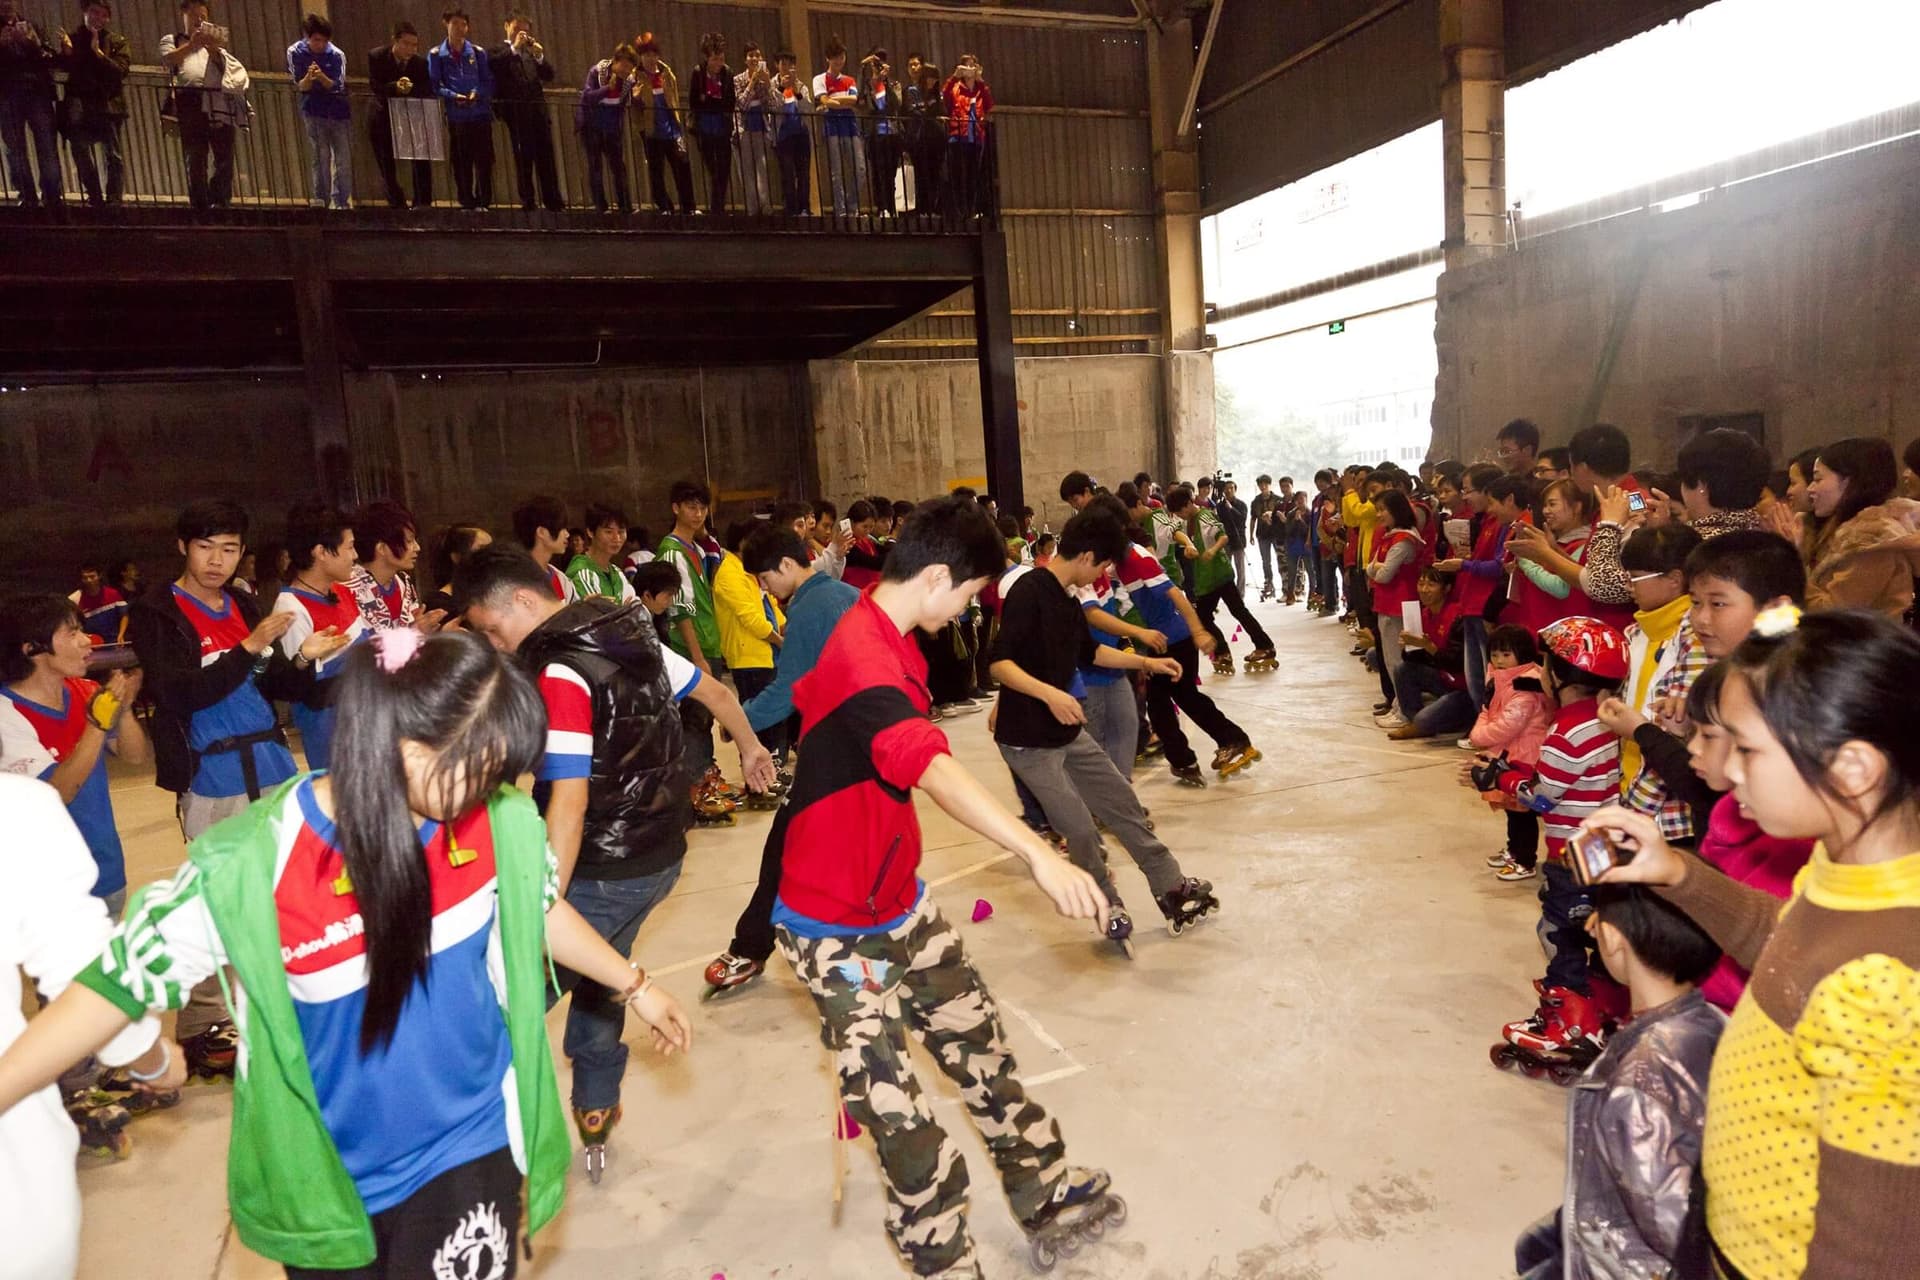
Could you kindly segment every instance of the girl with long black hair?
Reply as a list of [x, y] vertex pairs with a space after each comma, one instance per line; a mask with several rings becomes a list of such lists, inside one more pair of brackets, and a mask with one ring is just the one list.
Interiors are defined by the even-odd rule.
[[107, 949], [0, 1059], [0, 1113], [148, 1011], [178, 1006], [196, 981], [230, 967], [237, 981], [228, 992], [241, 1042], [229, 1158], [230, 1208], [242, 1241], [297, 1276], [513, 1275], [524, 1178], [529, 1232], [559, 1210], [570, 1147], [543, 1020], [550, 960], [622, 993], [666, 1054], [689, 1047], [691, 1030], [676, 1001], [612, 949], [557, 895], [556, 868], [533, 803], [509, 784], [543, 752], [544, 706], [530, 681], [477, 636], [395, 630], [355, 649], [339, 679], [333, 771], [299, 776], [196, 841], [181, 872], [140, 892]]

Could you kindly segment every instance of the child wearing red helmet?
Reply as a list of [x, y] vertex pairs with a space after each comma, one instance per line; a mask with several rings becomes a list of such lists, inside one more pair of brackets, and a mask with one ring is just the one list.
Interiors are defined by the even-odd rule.
[[1604, 1020], [1591, 1003], [1584, 922], [1592, 908], [1568, 864], [1568, 842], [1586, 817], [1614, 801], [1620, 780], [1619, 740], [1598, 718], [1599, 697], [1613, 692], [1628, 673], [1628, 650], [1621, 632], [1596, 618], [1574, 616], [1545, 628], [1540, 637], [1546, 651], [1542, 672], [1547, 693], [1558, 709], [1533, 774], [1509, 767], [1493, 770], [1496, 761], [1482, 761], [1475, 778], [1541, 814], [1548, 856], [1542, 869], [1540, 937], [1550, 956], [1536, 1014], [1504, 1028], [1505, 1043], [1495, 1047], [1495, 1061], [1503, 1066], [1519, 1065], [1535, 1074], [1545, 1068], [1566, 1079], [1597, 1055], [1602, 1045]]

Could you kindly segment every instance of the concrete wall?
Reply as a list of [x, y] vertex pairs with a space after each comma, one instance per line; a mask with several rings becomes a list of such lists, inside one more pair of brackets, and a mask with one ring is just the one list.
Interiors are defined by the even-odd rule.
[[[817, 454], [823, 494], [838, 503], [872, 493], [911, 500], [932, 496], [963, 482], [984, 488], [984, 454], [976, 364], [972, 361], [834, 361], [810, 364]], [[1058, 496], [1058, 480], [1068, 471], [1083, 468], [1109, 487], [1145, 468], [1157, 470], [1165, 399], [1163, 361], [1150, 355], [1019, 359], [1016, 365], [1026, 502], [1057, 528], [1069, 512]], [[998, 494], [1003, 512], [1017, 504]]]
[[1439, 286], [1433, 456], [1477, 457], [1490, 450], [1497, 427], [1515, 415], [1534, 418], [1549, 443], [1562, 443], [1586, 421], [1612, 421], [1631, 434], [1637, 457], [1656, 467], [1672, 463], [1685, 416], [1764, 413], [1767, 443], [1777, 461], [1812, 445], [1850, 435], [1890, 435], [1902, 443], [1920, 430], [1920, 224], [1920, 145], [1893, 144], [1740, 184], [1687, 209], [1629, 215], [1525, 243], [1519, 251], [1445, 274]]

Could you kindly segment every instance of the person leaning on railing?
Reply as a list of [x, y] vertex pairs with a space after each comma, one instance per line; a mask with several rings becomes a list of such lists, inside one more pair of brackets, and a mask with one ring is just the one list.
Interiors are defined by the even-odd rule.
[[449, 148], [457, 196], [463, 209], [484, 210], [491, 205], [493, 164], [492, 107], [495, 85], [488, 54], [469, 39], [471, 21], [464, 10], [454, 6], [442, 14], [447, 38], [428, 55], [434, 91], [445, 107], [449, 131]]
[[772, 118], [778, 110], [778, 96], [773, 88], [771, 72], [762, 49], [756, 42], [748, 41], [742, 50], [747, 69], [735, 76], [735, 94], [743, 188], [747, 213], [756, 217], [773, 209], [773, 190], [770, 181], [772, 154]]
[[347, 92], [345, 52], [331, 42], [331, 22], [317, 14], [309, 14], [302, 23], [302, 37], [291, 45], [286, 54], [288, 73], [300, 95], [300, 113], [311, 151], [310, 203], [317, 209], [347, 210], [352, 203], [351, 151], [351, 110]]
[[908, 143], [914, 172], [915, 213], [937, 213], [941, 207], [941, 183], [947, 143], [947, 113], [939, 68], [931, 62], [923, 62], [914, 73], [914, 83], [905, 92], [906, 109], [909, 115]]
[[245, 96], [251, 84], [247, 69], [227, 47], [232, 33], [211, 21], [211, 6], [203, 0], [182, 0], [180, 30], [162, 38], [159, 48], [163, 60], [172, 73], [172, 106], [178, 126], [188, 178], [189, 199], [194, 209], [227, 208], [232, 202], [236, 128], [246, 122], [249, 109]]
[[945, 82], [942, 91], [948, 119], [947, 186], [949, 211], [960, 218], [978, 216], [984, 212], [983, 186], [985, 181], [989, 118], [995, 104], [978, 59], [972, 54], [963, 55], [952, 76]]
[[[368, 77], [374, 95], [369, 121], [369, 135], [385, 187], [387, 203], [393, 209], [406, 208], [407, 202], [399, 181], [394, 154], [390, 100], [397, 99], [433, 99], [434, 93], [428, 60], [419, 53], [420, 40], [413, 23], [402, 20], [394, 24], [391, 43], [372, 50], [368, 56]], [[432, 205], [432, 163], [427, 159], [412, 160], [413, 209]]]
[[504, 41], [487, 51], [495, 82], [495, 111], [507, 126], [515, 158], [521, 209], [533, 212], [537, 204], [552, 212], [565, 209], [565, 200], [558, 179], [551, 129], [545, 108], [545, 89], [557, 76], [541, 42], [534, 35], [530, 18], [517, 8], [506, 17]]
[[[62, 39], [59, 62], [68, 79], [60, 119], [81, 188], [89, 205], [120, 204], [124, 198], [125, 180], [123, 134], [127, 111], [123, 87], [132, 64], [131, 45], [124, 34], [109, 29], [113, 8], [103, 0], [85, 4], [82, 23]], [[106, 179], [103, 193], [96, 147], [104, 156]]]
[[[55, 132], [54, 49], [20, 12], [18, 0], [0, 0], [0, 145], [4, 146], [9, 180], [22, 207], [38, 207], [42, 200], [51, 207], [63, 203], [63, 187]], [[37, 187], [28, 153], [29, 139], [40, 168]]]
[[781, 50], [775, 55], [776, 71], [773, 84], [776, 100], [777, 127], [775, 148], [779, 161], [784, 214], [790, 218], [810, 213], [812, 141], [809, 120], [814, 107], [809, 81], [799, 72], [796, 54]]
[[901, 165], [903, 124], [903, 87], [895, 82], [886, 49], [876, 49], [862, 62], [863, 80], [859, 99], [869, 118], [869, 135], [867, 139], [868, 165], [877, 211], [887, 215], [896, 215], [895, 179]]
[[700, 46], [703, 64], [690, 76], [689, 97], [695, 139], [701, 153], [709, 184], [709, 213], [720, 214], [726, 209], [732, 174], [732, 143], [737, 99], [734, 76], [726, 61], [726, 39], [719, 32], [703, 35]]
[[609, 208], [602, 167], [612, 175], [615, 197], [621, 214], [631, 214], [632, 208], [624, 146], [624, 128], [639, 57], [631, 44], [623, 43], [588, 71], [576, 110], [576, 127], [586, 154], [589, 188], [596, 210], [605, 214]]
[[659, 44], [650, 31], [635, 42], [640, 61], [633, 95], [640, 117], [652, 199], [659, 213], [675, 213], [675, 205], [667, 196], [667, 172], [671, 170], [679, 198], [679, 212], [696, 213], [693, 183], [680, 111], [679, 82], [672, 67], [662, 58]]

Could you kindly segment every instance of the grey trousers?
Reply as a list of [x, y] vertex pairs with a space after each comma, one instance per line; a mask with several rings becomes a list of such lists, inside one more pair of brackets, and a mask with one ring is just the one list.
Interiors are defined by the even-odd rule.
[[1083, 731], [1070, 744], [1057, 748], [1021, 748], [1000, 744], [999, 749], [1007, 764], [1038, 800], [1051, 826], [1066, 839], [1071, 860], [1096, 879], [1111, 904], [1119, 904], [1095, 821], [1104, 822], [1133, 858], [1157, 899], [1178, 885], [1184, 876], [1173, 854], [1146, 826], [1145, 814], [1130, 783], [1117, 772], [1107, 754]]
[[1085, 734], [1093, 739], [1110, 758], [1123, 779], [1131, 781], [1139, 734], [1139, 711], [1130, 680], [1124, 677], [1104, 685], [1088, 683], [1081, 704], [1087, 716]]
[[[188, 1001], [177, 1014], [174, 1039], [184, 1040], [230, 1018], [221, 990], [218, 974], [202, 981], [191, 990]], [[205, 797], [189, 792], [179, 796], [178, 815], [183, 834], [189, 844], [214, 825], [245, 810], [251, 802], [245, 793], [229, 797]]]

